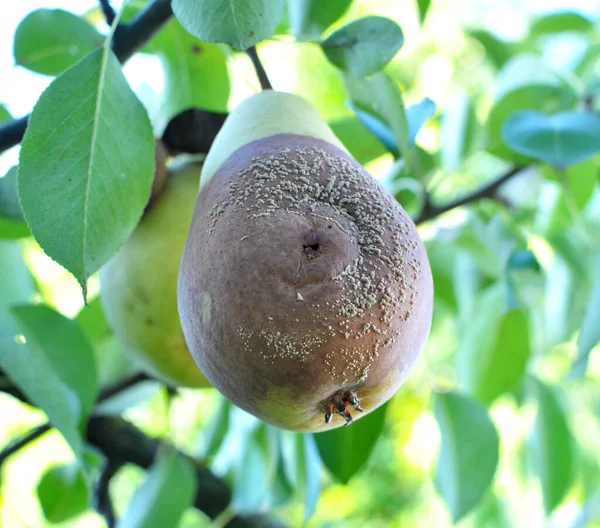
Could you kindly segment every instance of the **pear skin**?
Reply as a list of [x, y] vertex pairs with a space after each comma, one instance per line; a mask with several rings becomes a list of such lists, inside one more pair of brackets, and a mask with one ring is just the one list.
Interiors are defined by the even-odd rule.
[[100, 270], [101, 300], [108, 320], [113, 330], [128, 352], [144, 370], [172, 385], [199, 388], [211, 386], [197, 366], [186, 345], [177, 311], [177, 278], [180, 261], [193, 211], [197, 193], [200, 170], [200, 164], [189, 164], [174, 170], [168, 169], [163, 189], [146, 211], [137, 228], [119, 252]]
[[322, 139], [346, 151], [344, 146], [331, 129], [323, 120], [313, 106], [304, 99], [294, 94], [269, 90], [265, 90], [251, 96], [238, 105], [230, 114], [215, 139], [204, 162], [201, 175], [201, 186], [211, 179], [216, 170], [237, 150], [246, 144], [259, 139], [278, 134], [285, 133], [304, 135]]
[[432, 319], [433, 284], [426, 250], [413, 222], [396, 200], [346, 151], [311, 106], [295, 96], [268, 91], [246, 100], [226, 121], [204, 167], [201, 186], [181, 262], [178, 285], [178, 307], [188, 347], [208, 380], [232, 402], [268, 423], [286, 430], [316, 432], [346, 425], [377, 408], [392, 397], [407, 378], [427, 342]]

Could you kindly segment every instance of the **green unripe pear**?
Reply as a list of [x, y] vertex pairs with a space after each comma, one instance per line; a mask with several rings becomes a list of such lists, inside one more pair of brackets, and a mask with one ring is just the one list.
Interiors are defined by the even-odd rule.
[[181, 258], [196, 198], [201, 168], [200, 164], [188, 164], [167, 172], [164, 187], [153, 199], [136, 229], [122, 248], [100, 272], [101, 298], [107, 318], [116, 335], [143, 370], [173, 385], [201, 388], [211, 386], [197, 367], [185, 343], [177, 310], [177, 277]]

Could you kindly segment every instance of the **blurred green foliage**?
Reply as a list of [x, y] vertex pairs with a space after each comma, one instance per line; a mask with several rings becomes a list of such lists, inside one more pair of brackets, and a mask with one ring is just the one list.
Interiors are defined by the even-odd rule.
[[[221, 43], [257, 45], [273, 87], [303, 95], [315, 105], [353, 155], [381, 181], [419, 223], [429, 253], [435, 286], [434, 318], [428, 346], [408, 381], [385, 407], [348, 428], [310, 436], [278, 431], [229, 404], [214, 390], [180, 390], [174, 395], [152, 380], [96, 405], [95, 413], [122, 416], [145, 432], [202, 461], [231, 485], [231, 513], [269, 512], [292, 526], [362, 528], [452, 526], [480, 528], [545, 526], [573, 528], [600, 527], [600, 146], [597, 141], [600, 82], [600, 22], [571, 10], [531, 16], [521, 36], [508, 40], [489, 27], [462, 23], [454, 2], [348, 1], [270, 0], [271, 8], [284, 17], [268, 17], [256, 35], [234, 33], [230, 22], [245, 14], [230, 12], [209, 25], [190, 22], [187, 0], [175, 2], [182, 19], [170, 21], [142, 50], [159, 60], [164, 89], [152, 103], [142, 97], [155, 131], [189, 105], [225, 112], [258, 88], [247, 56]], [[0, 526], [105, 526], [89, 499], [104, 458], [83, 445], [81, 434], [98, 391], [137, 371], [103, 317], [95, 275], [89, 280], [89, 306], [83, 306], [78, 282], [45, 254], [13, 210], [18, 203], [13, 172], [0, 181], [0, 345], [0, 390], [16, 385], [39, 409], [0, 393], [0, 450], [48, 418], [62, 435], [54, 430], [7, 459], [0, 468]], [[191, 461], [166, 448], [148, 473], [126, 464], [113, 478], [109, 489], [122, 526], [209, 527], [210, 519], [190, 506], [196, 489]], [[35, 72], [57, 76], [93, 48], [106, 28], [97, 8], [83, 18], [61, 11], [37, 10], [16, 30], [14, 51], [16, 63]], [[351, 30], [372, 15], [390, 18], [385, 24], [400, 52], [391, 58], [385, 34]], [[503, 185], [446, 212], [444, 205], [467, 196], [514, 168], [520, 170]], [[135, 226], [136, 218], [123, 222], [122, 233], [95, 233], [109, 246]], [[61, 105], [52, 99], [42, 109], [50, 119], [60, 115]], [[123, 17], [130, 20], [147, 2], [131, 1]], [[70, 214], [65, 200], [47, 214], [57, 219]], [[61, 44], [67, 34], [76, 41], [76, 51]], [[11, 118], [0, 104], [0, 122]], [[279, 22], [274, 34], [258, 43]], [[31, 204], [39, 199], [32, 185]], [[198, 41], [202, 35], [220, 43]]]

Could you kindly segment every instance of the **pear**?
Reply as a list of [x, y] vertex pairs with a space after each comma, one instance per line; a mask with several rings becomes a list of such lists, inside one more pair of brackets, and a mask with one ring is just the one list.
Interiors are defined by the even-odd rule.
[[227, 118], [204, 163], [198, 196], [181, 263], [178, 285], [178, 307], [186, 341], [201, 371], [222, 394], [244, 410], [279, 428], [303, 432], [316, 432], [345, 425], [379, 407], [396, 393], [408, 376], [427, 341], [432, 320], [433, 286], [427, 252], [412, 220], [383, 186], [355, 161], [310, 104], [296, 95], [265, 91], [244, 100]]
[[151, 201], [138, 226], [122, 248], [100, 271], [101, 299], [109, 324], [127, 351], [144, 371], [172, 385], [199, 388], [211, 386], [198, 368], [186, 345], [177, 310], [177, 280], [180, 261], [196, 199], [201, 165], [197, 163], [183, 164], [171, 169], [157, 171]]

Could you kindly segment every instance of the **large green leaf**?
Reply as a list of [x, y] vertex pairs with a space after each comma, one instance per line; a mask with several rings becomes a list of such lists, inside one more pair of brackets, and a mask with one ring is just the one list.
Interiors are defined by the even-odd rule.
[[486, 126], [488, 138], [488, 150], [493, 154], [507, 160], [522, 164], [530, 162], [531, 156], [518, 153], [511, 149], [504, 141], [502, 131], [507, 119], [518, 110], [535, 110], [545, 113], [551, 113], [572, 108], [577, 100], [576, 95], [570, 90], [561, 85], [539, 84], [532, 84], [525, 86], [520, 86], [502, 96], [494, 105], [488, 117]]
[[319, 433], [314, 435], [315, 441], [324, 464], [331, 473], [341, 482], [346, 483], [365, 465], [383, 429], [387, 403], [349, 426]]
[[368, 16], [360, 19], [338, 29], [320, 43], [329, 61], [355, 78], [362, 78], [373, 74], [383, 69], [394, 57], [404, 43], [404, 38], [401, 28], [392, 20], [384, 17], [374, 16]]
[[163, 528], [178, 525], [182, 515], [193, 503], [197, 487], [197, 482], [194, 468], [191, 462], [173, 449], [169, 448], [160, 452], [145, 481], [136, 491], [133, 498], [117, 524], [117, 528]]
[[548, 34], [564, 32], [586, 32], [591, 31], [594, 27], [594, 22], [579, 12], [569, 10], [551, 13], [540, 17], [533, 21], [530, 31], [531, 35], [537, 37]]
[[81, 18], [69, 12], [58, 9], [37, 9], [25, 17], [17, 27], [14, 37], [13, 52], [16, 63], [38, 73], [55, 76], [73, 65], [94, 49], [100, 47], [104, 39], [94, 28]]
[[441, 433], [442, 440], [436, 474], [436, 486], [447, 504], [455, 523], [463, 517], [480, 502], [493, 481], [499, 457], [499, 439], [497, 431], [484, 406], [469, 397], [456, 392], [435, 394], [435, 413]]
[[502, 128], [502, 136], [507, 145], [517, 152], [548, 163], [557, 167], [564, 167], [582, 162], [600, 152], [600, 117], [586, 112], [563, 112], [549, 116], [533, 111], [518, 111], [509, 117]]
[[287, 9], [290, 27], [293, 33], [300, 36], [305, 36], [320, 37], [323, 32], [346, 12], [354, 0], [327, 0], [327, 3], [320, 0], [288, 0]]
[[560, 504], [571, 484], [573, 473], [573, 454], [570, 434], [565, 415], [554, 389], [537, 379], [531, 376], [528, 388], [532, 396], [537, 402], [538, 410], [535, 423], [533, 439], [534, 443], [533, 454], [537, 464], [543, 495], [544, 507], [547, 513], [551, 512]]
[[576, 359], [572, 369], [572, 374], [577, 375], [582, 375], [586, 372], [591, 352], [594, 347], [600, 343], [600, 252], [598, 252], [595, 265], [593, 272], [593, 284], [585, 316], [578, 341], [578, 350]]
[[70, 519], [85, 511], [90, 505], [90, 494], [86, 478], [79, 463], [51, 467], [42, 477], [37, 486], [37, 495], [45, 518], [52, 523], [61, 523]]
[[98, 390], [97, 369], [93, 350], [89, 342], [76, 322], [65, 317], [47, 306], [41, 305], [24, 305], [15, 307], [11, 310], [28, 339], [33, 339], [50, 361], [54, 370], [62, 380], [77, 395], [81, 421], [83, 424], [89, 415], [96, 400]]
[[246, 0], [242, 2], [235, 0], [173, 0], [172, 7], [175, 15], [179, 21], [191, 34], [204, 41], [211, 42], [226, 43], [240, 50], [244, 50], [272, 35], [283, 13], [284, 0]]
[[165, 73], [165, 88], [163, 92], [162, 108], [168, 120], [188, 108], [197, 107], [213, 111], [226, 111], [230, 93], [230, 86], [226, 55], [221, 46], [200, 41], [183, 28], [177, 20], [173, 19], [160, 31], [152, 41], [152, 49], [161, 59]]
[[514, 389], [524, 375], [530, 351], [528, 320], [527, 313], [521, 309], [506, 310], [506, 300], [505, 285], [497, 284], [488, 289], [476, 302], [478, 309], [470, 324], [466, 325], [459, 351], [459, 378], [469, 392], [485, 403], [490, 404], [499, 396]]
[[24, 214], [35, 238], [47, 254], [70, 271], [81, 283], [85, 296], [87, 279], [114, 255], [137, 225], [149, 198], [154, 169], [154, 142], [150, 123], [144, 108], [130, 88], [113, 53], [106, 47], [92, 53], [56, 79], [42, 95], [34, 108], [22, 146], [19, 169], [19, 193]]

